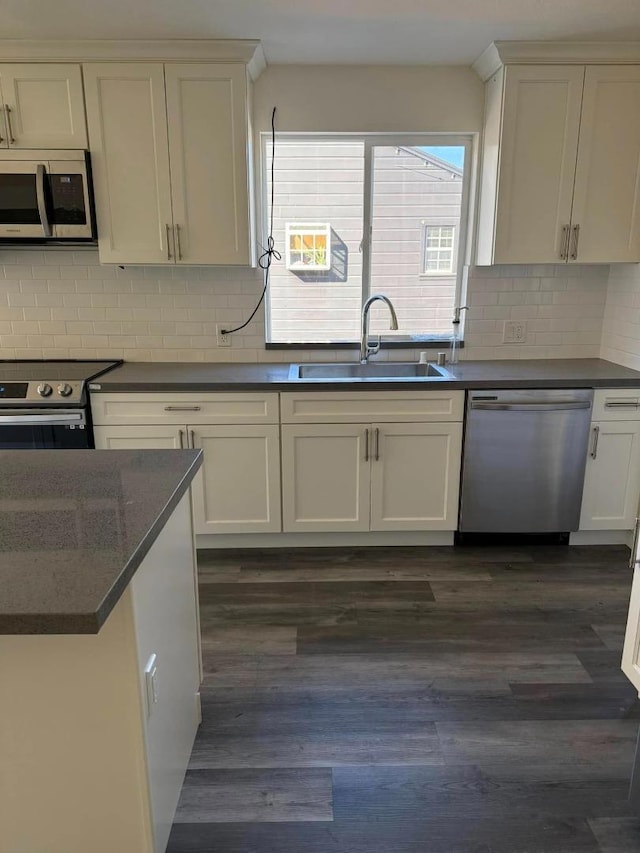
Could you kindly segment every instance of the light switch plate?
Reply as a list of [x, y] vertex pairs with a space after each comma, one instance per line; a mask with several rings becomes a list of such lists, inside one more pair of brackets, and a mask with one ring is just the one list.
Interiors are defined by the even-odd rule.
[[503, 343], [524, 343], [526, 339], [526, 323], [523, 321], [505, 321], [504, 325], [503, 338]]

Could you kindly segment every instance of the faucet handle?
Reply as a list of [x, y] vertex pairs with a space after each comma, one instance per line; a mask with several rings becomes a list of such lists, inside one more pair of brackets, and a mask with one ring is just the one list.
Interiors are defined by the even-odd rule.
[[367, 342], [367, 355], [373, 355], [378, 353], [380, 349], [381, 345], [381, 336], [377, 334], [375, 344], [373, 345], [369, 342]]

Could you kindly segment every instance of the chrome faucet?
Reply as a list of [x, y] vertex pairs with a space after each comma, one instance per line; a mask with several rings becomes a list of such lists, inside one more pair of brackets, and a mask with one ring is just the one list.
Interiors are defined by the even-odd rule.
[[372, 346], [369, 343], [369, 335], [368, 331], [369, 323], [369, 311], [373, 303], [377, 301], [381, 301], [385, 303], [389, 309], [391, 317], [390, 330], [398, 330], [398, 322], [396, 313], [392, 303], [388, 297], [383, 294], [374, 294], [367, 299], [362, 309], [361, 324], [360, 363], [366, 364], [369, 356], [378, 353], [381, 345], [380, 335], [377, 336], [377, 343]]

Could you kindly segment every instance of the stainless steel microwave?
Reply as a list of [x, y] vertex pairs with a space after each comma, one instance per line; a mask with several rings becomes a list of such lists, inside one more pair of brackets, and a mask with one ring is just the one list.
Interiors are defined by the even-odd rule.
[[0, 152], [0, 240], [50, 240], [54, 241], [95, 239], [95, 221], [91, 183], [90, 162], [88, 152], [81, 150], [25, 150]]

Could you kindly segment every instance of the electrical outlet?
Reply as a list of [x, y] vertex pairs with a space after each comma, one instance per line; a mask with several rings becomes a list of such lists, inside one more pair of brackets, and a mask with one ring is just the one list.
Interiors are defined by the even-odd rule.
[[231, 324], [220, 323], [216, 325], [216, 331], [217, 347], [232, 347], [232, 339], [230, 334], [223, 334], [223, 330]]
[[526, 339], [526, 323], [523, 321], [507, 321], [504, 323], [503, 340], [504, 343], [524, 343]]

